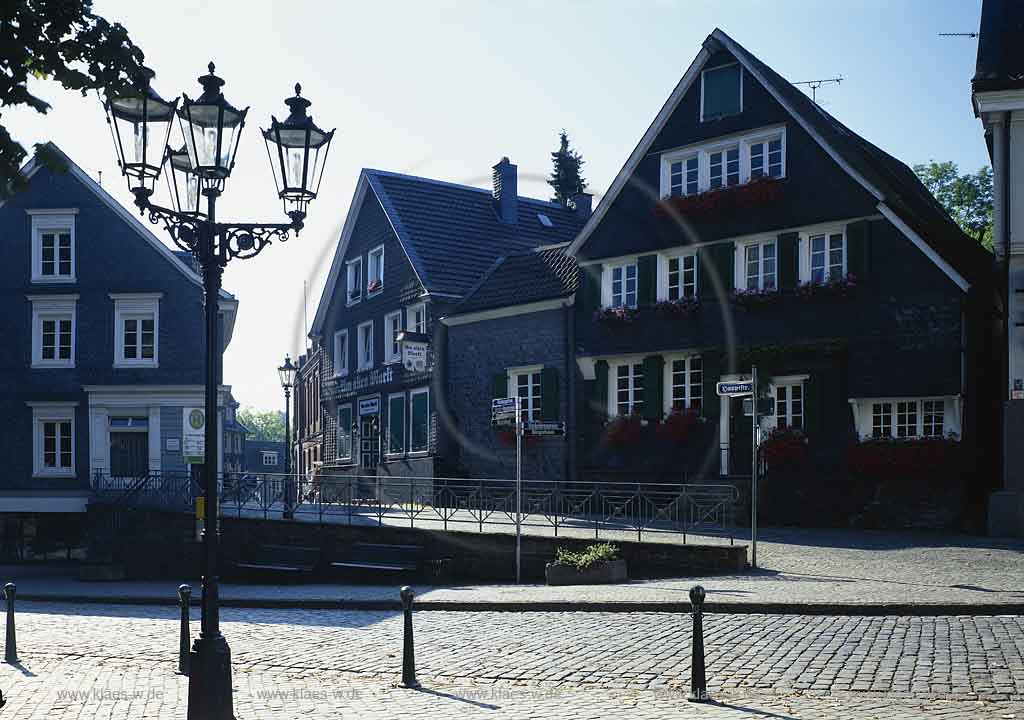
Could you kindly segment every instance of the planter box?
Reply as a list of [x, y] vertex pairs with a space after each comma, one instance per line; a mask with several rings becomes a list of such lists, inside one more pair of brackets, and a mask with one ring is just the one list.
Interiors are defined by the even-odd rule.
[[626, 563], [624, 559], [598, 563], [584, 570], [578, 570], [572, 566], [554, 563], [548, 563], [545, 568], [546, 585], [556, 586], [565, 585], [580, 585], [622, 583], [628, 580]]

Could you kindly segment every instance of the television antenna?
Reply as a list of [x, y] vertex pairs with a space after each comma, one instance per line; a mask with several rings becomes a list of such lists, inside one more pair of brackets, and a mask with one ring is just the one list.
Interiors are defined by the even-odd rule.
[[810, 87], [812, 94], [812, 100], [816, 105], [816, 90], [824, 84], [831, 83], [840, 84], [844, 78], [840, 76], [838, 77], [812, 80], [808, 81], [803, 81], [792, 83], [795, 85], [806, 85]]
[[965, 37], [974, 38], [978, 37], [979, 33], [977, 32], [948, 32], [944, 33], [937, 33], [941, 37]]

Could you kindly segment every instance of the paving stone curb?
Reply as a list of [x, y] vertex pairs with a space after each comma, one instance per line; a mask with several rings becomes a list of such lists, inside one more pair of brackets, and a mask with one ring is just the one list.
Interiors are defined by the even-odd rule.
[[[979, 616], [1024, 615], [1024, 603], [926, 603], [918, 604], [896, 603], [835, 603], [709, 602], [704, 605], [705, 613], [736, 614], [867, 616]], [[611, 613], [621, 612], [690, 613], [690, 603], [654, 601], [583, 601], [577, 602], [555, 601], [443, 601], [421, 600], [414, 603], [417, 611], [500, 612], [588, 612]], [[346, 600], [266, 598], [220, 598], [220, 606], [226, 608], [391, 611], [401, 611], [400, 600]], [[175, 606], [179, 604], [176, 597], [67, 595], [50, 593], [26, 593], [18, 595], [18, 602], [52, 602], [82, 604]], [[191, 606], [200, 606], [200, 598], [193, 596]]]

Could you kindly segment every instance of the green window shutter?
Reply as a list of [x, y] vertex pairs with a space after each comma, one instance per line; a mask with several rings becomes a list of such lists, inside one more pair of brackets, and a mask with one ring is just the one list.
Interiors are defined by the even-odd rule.
[[866, 278], [870, 272], [870, 221], [864, 220], [848, 224], [846, 229], [847, 245], [847, 271], [860, 281]]
[[664, 359], [660, 356], [648, 356], [643, 361], [644, 382], [643, 415], [646, 419], [654, 420], [660, 419], [663, 414], [663, 375]]
[[655, 304], [657, 292], [657, 255], [646, 255], [638, 258], [638, 306], [650, 306]]
[[734, 274], [735, 256], [734, 244], [730, 242], [710, 246], [703, 248], [698, 253], [698, 260], [701, 264], [701, 280], [703, 291], [703, 296], [707, 298], [716, 293], [716, 282], [712, 279], [712, 275], [716, 275], [721, 287], [722, 297], [727, 297], [734, 287]]
[[601, 287], [602, 265], [581, 266], [579, 270], [579, 276], [582, 307], [585, 321], [589, 321], [594, 312], [600, 309], [601, 303]]
[[803, 408], [804, 416], [803, 421], [805, 433], [813, 433], [820, 429], [821, 415], [821, 378], [819, 373], [812, 373], [808, 379], [803, 382]]
[[704, 416], [710, 420], [718, 418], [720, 411], [720, 405], [717, 393], [717, 384], [720, 379], [721, 369], [721, 354], [716, 351], [702, 353], [703, 384], [702, 411]]
[[499, 374], [495, 374], [492, 379], [492, 398], [504, 398], [508, 396], [508, 380], [506, 372]]
[[779, 234], [777, 240], [778, 276], [778, 287], [783, 290], [792, 289], [796, 287], [798, 280], [798, 253], [799, 237], [798, 233], [792, 232]]
[[603, 417], [608, 415], [608, 387], [609, 367], [607, 361], [603, 360], [598, 360], [595, 365], [595, 379], [593, 401], [593, 407]]
[[541, 418], [544, 420], [559, 420], [560, 413], [558, 371], [554, 368], [545, 367], [541, 371]]

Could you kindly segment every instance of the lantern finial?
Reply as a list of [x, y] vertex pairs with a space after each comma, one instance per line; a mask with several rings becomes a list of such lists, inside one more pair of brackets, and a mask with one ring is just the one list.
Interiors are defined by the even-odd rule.
[[296, 96], [300, 96], [301, 94], [301, 85], [300, 83], [296, 83], [294, 87]]

